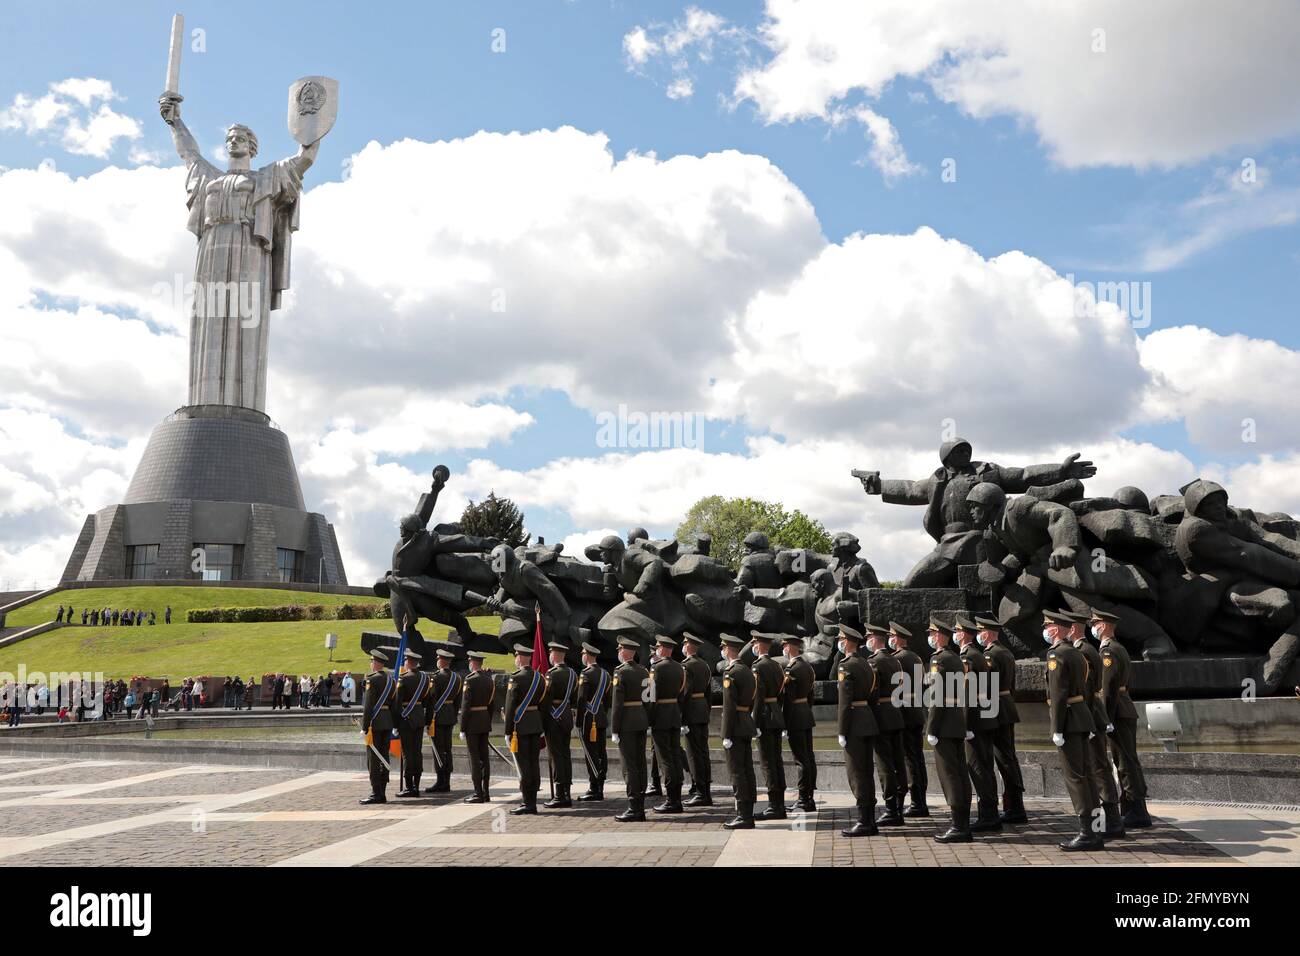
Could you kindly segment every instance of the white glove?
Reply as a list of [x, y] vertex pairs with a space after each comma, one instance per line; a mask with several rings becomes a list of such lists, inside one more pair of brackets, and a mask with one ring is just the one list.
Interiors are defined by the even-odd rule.
[[927, 739], [928, 743], [932, 746], [937, 746], [939, 739], [936, 735], [927, 735]]
[[689, 734], [690, 730], [689, 726], [683, 724], [682, 728], [682, 732], [685, 734]]
[[459, 734], [459, 739], [463, 740], [467, 739], [464, 731], [461, 731]]
[[618, 744], [620, 740], [620, 734], [614, 734], [610, 736], [613, 743]]
[[1115, 727], [1113, 723], [1109, 723], [1106, 728], [1106, 734], [1113, 734], [1115, 731]]
[[973, 740], [975, 736], [973, 732], [968, 730], [965, 735], [965, 740], [969, 741]]
[[1063, 734], [1059, 733], [1054, 733], [1052, 736], [1052, 740], [1055, 746], [1059, 747], [1063, 747], [1065, 742], [1065, 738]]
[[1096, 735], [1095, 732], [1089, 732], [1089, 740], [1094, 739], [1095, 739]]
[[788, 739], [788, 731], [784, 730], [783, 730], [781, 735], [782, 739]]
[[728, 738], [724, 738], [722, 742], [724, 749], [728, 750], [732, 748], [733, 744], [732, 739]]
[[838, 743], [841, 748], [845, 748], [847, 744], [847, 739], [843, 734], [837, 737]]

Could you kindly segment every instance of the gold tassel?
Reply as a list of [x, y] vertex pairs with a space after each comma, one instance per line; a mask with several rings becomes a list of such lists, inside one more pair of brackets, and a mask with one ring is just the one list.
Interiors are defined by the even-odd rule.
[[518, 733], [516, 731], [512, 733], [510, 744], [510, 749], [511, 753], [518, 753]]
[[593, 720], [589, 729], [589, 742], [595, 743], [597, 739], [597, 727]]

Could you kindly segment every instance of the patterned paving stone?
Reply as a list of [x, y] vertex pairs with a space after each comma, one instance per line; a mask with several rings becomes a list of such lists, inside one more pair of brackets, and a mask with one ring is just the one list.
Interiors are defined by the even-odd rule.
[[75, 827], [121, 819], [162, 810], [182, 804], [143, 804], [136, 806], [99, 806], [71, 805], [67, 806], [29, 805], [6, 806], [0, 812], [0, 837], [12, 837], [51, 833]]
[[[230, 771], [225, 768], [215, 767], [209, 772], [187, 773], [152, 781], [98, 791], [102, 796], [125, 797], [136, 795], [156, 795], [229, 794], [252, 789], [308, 775], [310, 771], [293, 770], [247, 771]], [[143, 772], [144, 765], [137, 765], [137, 772]]]
[[365, 821], [293, 823], [239, 823], [213, 820], [197, 833], [191, 821], [162, 824], [96, 837], [92, 845], [80, 844], [62, 845], [23, 855], [20, 859], [24, 866], [86, 865], [88, 852], [96, 859], [139, 860], [177, 865], [215, 865], [256, 866], [267, 865], [301, 852], [359, 835], [385, 825], [382, 821]]

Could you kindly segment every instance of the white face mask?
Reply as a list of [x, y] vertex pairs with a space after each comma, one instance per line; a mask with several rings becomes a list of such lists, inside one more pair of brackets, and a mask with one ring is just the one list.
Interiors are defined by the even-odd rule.
[[937, 643], [935, 637], [932, 635], [928, 635], [927, 640], [928, 646], [933, 650], [937, 650]]
[[988, 647], [985, 638], [980, 634], [976, 634], [976, 641], [981, 648]]
[[1091, 625], [1089, 629], [1092, 636], [1096, 639], [1101, 639], [1100, 628], [1095, 625]]
[[1053, 637], [1051, 633], [1048, 629], [1044, 628], [1042, 634], [1044, 641], [1049, 644], [1053, 643]]
[[899, 649], [899, 642], [897, 638], [891, 637], [888, 641], [888, 645], [891, 650], [896, 651]]

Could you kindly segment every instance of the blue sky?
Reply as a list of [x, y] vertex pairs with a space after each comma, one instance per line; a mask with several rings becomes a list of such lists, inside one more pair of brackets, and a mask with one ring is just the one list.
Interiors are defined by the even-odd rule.
[[[1159, 50], [1134, 54], [1134, 42], [1159, 43], [1159, 24], [1101, 1], [1092, 20], [1110, 24], [1111, 53], [1135, 95], [1080, 106], [1100, 119], [1082, 133], [1052, 112], [1091, 89], [1037, 96], [1035, 66], [1026, 56], [1021, 85], [938, 83], [934, 78], [950, 66], [986, 62], [963, 26], [944, 54], [873, 87], [877, 74], [821, 100], [811, 112], [843, 111], [848, 118], [782, 114], [760, 95], [738, 96], [738, 79], [748, 70], [767, 71], [780, 54], [781, 4], [701, 2], [715, 24], [676, 53], [631, 57], [625, 39], [639, 29], [665, 48], [688, 21], [689, 5], [596, 0], [512, 2], [394, 4], [371, 10], [352, 4], [185, 3], [188, 30], [202, 29], [206, 52], [185, 51], [181, 76], [184, 118], [206, 148], [218, 146], [224, 125], [238, 119], [258, 131], [266, 160], [293, 151], [284, 123], [285, 89], [298, 76], [319, 72], [341, 80], [341, 110], [307, 186], [346, 182], [345, 162], [374, 141], [383, 151], [404, 138], [432, 144], [489, 132], [528, 134], [570, 125], [585, 135], [604, 133], [615, 164], [631, 152], [668, 159], [733, 151], [767, 160], [812, 207], [812, 229], [834, 248], [856, 233], [905, 237], [927, 228], [989, 260], [1015, 250], [1077, 280], [1151, 282], [1151, 321], [1138, 338], [1181, 326], [1268, 341], [1284, 365], [1298, 348], [1293, 291], [1299, 251], [1296, 108], [1269, 103], [1225, 109], [1194, 84], [1236, 82], [1257, 68], [1261, 99], [1288, 68], [1266, 34], [1290, 31], [1290, 18], [1243, 38], [1222, 67], [1197, 62], [1194, 48], [1157, 84], [1144, 67], [1163, 61]], [[142, 124], [101, 155], [78, 155], [61, 144], [56, 127], [34, 131], [0, 121], [0, 167], [30, 171], [47, 159], [72, 180], [99, 175], [107, 167], [175, 166], [168, 134], [153, 105], [163, 79], [172, 4], [60, 3], [0, 8], [0, 109], [70, 78], [94, 77], [112, 83], [111, 109]], [[583, 355], [566, 375], [506, 375], [477, 391], [458, 378], [449, 398], [469, 404], [497, 403], [533, 419], [526, 428], [507, 428], [462, 447], [433, 440], [410, 452], [376, 454], [414, 475], [443, 460], [459, 473], [481, 459], [494, 466], [480, 473], [509, 487], [541, 479], [551, 462], [602, 456], [593, 439], [593, 417], [619, 394], [582, 397]], [[1169, 414], [1112, 415], [1082, 440], [1104, 433], [1199, 466], [1233, 468], [1291, 455], [1291, 431], [1261, 445], [1219, 441], [1224, 424], [1188, 423], [1185, 403]], [[1147, 387], [1062, 352], [1062, 368], [1051, 351], [1026, 352], [1025, 368], [987, 369], [977, 354], [947, 356], [967, 387], [985, 388], [1011, 374], [1030, 380], [1074, 380], [1080, 393]], [[764, 402], [762, 381], [736, 386], [755, 397], [726, 412], [709, 411], [704, 446], [710, 455], [751, 456], [755, 436], [792, 444], [819, 436], [792, 431], [790, 415], [754, 413]], [[34, 279], [23, 287], [44, 307], [93, 304], [118, 318], [145, 318], [161, 341], [170, 338], [156, 318], [106, 295]], [[561, 501], [537, 499], [525, 506], [532, 529], [558, 539], [606, 523]], [[908, 172], [889, 176], [871, 160], [872, 135], [852, 113], [861, 106], [889, 122]], [[126, 414], [118, 427], [94, 427], [89, 440], [125, 456], [113, 465], [125, 478], [147, 428]], [[85, 417], [32, 386], [13, 407], [52, 414], [67, 435], [85, 438]], [[937, 443], [928, 432], [910, 442], [863, 434], [866, 447], [909, 467]], [[1029, 455], [1004, 418], [965, 426], [996, 448]], [[1248, 360], [1234, 366], [1194, 407], [1213, 410], [1252, 372]], [[454, 330], [426, 344], [430, 366], [468, 364], [452, 352], [462, 340]], [[304, 201], [303, 242], [322, 240], [325, 191]], [[632, 507], [626, 521], [610, 513], [607, 524], [649, 523], [670, 534], [672, 509], [638, 515]], [[1174, 142], [1188, 129], [1186, 146], [1171, 159], [1152, 159], [1141, 140]], [[1086, 17], [1030, 24], [1050, 39], [1093, 22]], [[1234, 188], [1246, 157], [1261, 171], [1257, 194]], [[888, 418], [890, 393], [866, 386], [862, 406]], [[1193, 3], [1184, 19], [1211, 37], [1216, 15]], [[307, 489], [338, 509], [346, 506], [308, 467]], [[27, 476], [56, 498], [60, 482], [85, 482], [67, 469], [63, 478]], [[654, 327], [621, 324], [610, 312], [610, 335], [655, 335]], [[321, 445], [322, 434], [302, 435], [297, 412], [283, 411], [295, 440]], [[1203, 119], [1176, 124], [1189, 99], [1208, 101]], [[378, 527], [356, 537], [352, 555], [371, 550], [384, 533]], [[183, 201], [176, 196], [170, 226], [183, 249]], [[786, 262], [771, 269], [776, 290], [798, 271]], [[829, 524], [858, 501], [846, 499], [823, 510]], [[666, 95], [673, 80], [690, 81], [690, 97]], [[286, 357], [299, 354], [291, 334], [276, 332]], [[1191, 237], [1200, 245], [1193, 254], [1167, 252]], [[945, 159], [956, 160], [956, 182], [940, 177]], [[939, 6], [933, 17], [959, 19], [958, 6]], [[619, 352], [592, 351], [590, 362], [616, 361]], [[9, 509], [13, 537], [22, 537], [17, 505]], [[1126, 158], [1097, 162], [1111, 143]], [[504, 30], [505, 50], [493, 52], [494, 30]], [[773, 75], [769, 89], [804, 81]], [[879, 364], [862, 364], [862, 381], [874, 378]], [[435, 374], [419, 387], [443, 395]], [[360, 405], [351, 413], [361, 431], [368, 417]], [[1185, 376], [1177, 382], [1178, 403], [1191, 389]], [[304, 276], [325, 257], [312, 250]], [[942, 336], [916, 347], [944, 350]], [[102, 507], [87, 490], [80, 506]], [[827, 442], [852, 432], [827, 428]], [[824, 42], [839, 42], [829, 21]]]

